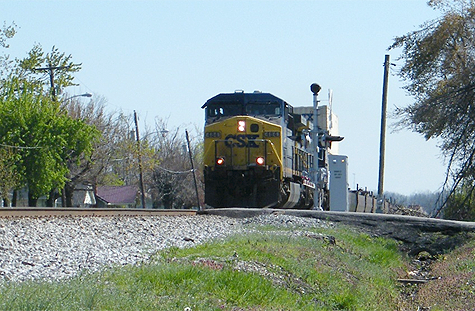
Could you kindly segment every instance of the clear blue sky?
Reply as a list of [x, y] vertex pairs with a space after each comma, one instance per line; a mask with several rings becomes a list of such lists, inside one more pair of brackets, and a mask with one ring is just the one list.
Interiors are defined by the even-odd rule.
[[[340, 144], [340, 153], [349, 156], [349, 181], [352, 189], [356, 183], [371, 190], [377, 190], [378, 174], [379, 140], [384, 55], [389, 53], [395, 66], [389, 79], [388, 108], [390, 112], [397, 106], [405, 106], [411, 102], [394, 71], [401, 67], [397, 59], [401, 51], [387, 51], [394, 37], [416, 29], [426, 21], [441, 14], [429, 8], [424, 0], [390, 0], [234, 1], [182, 1], [178, 0], [160, 1], [79, 1], [0, 1], [0, 9], [4, 21], [9, 25], [13, 20], [19, 27], [19, 31], [6, 52], [22, 59], [35, 43], [40, 43], [47, 52], [54, 46], [73, 56], [73, 62], [82, 63], [82, 70], [75, 75], [80, 86], [68, 90], [74, 95], [89, 92], [106, 98], [111, 109], [121, 109], [126, 113], [138, 112], [142, 123], [152, 125], [155, 117], [167, 119], [169, 129], [181, 125], [191, 130], [203, 127], [203, 112], [200, 107], [209, 98], [219, 93], [240, 89], [251, 92], [257, 90], [274, 94], [294, 106], [312, 105], [311, 83], [316, 82], [323, 86], [320, 98], [324, 105], [328, 88], [333, 90], [333, 108], [339, 119], [340, 135], [346, 137]], [[445, 168], [436, 144], [408, 131], [393, 133], [388, 129], [386, 153], [385, 190], [404, 194], [438, 190], [444, 179]]]

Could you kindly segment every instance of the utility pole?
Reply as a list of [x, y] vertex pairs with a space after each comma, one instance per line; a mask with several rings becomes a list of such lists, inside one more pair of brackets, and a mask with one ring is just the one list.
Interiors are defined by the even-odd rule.
[[146, 208], [145, 196], [143, 178], [143, 167], [142, 163], [141, 146], [139, 134], [138, 121], [137, 115], [135, 109], [134, 111], [134, 115], [135, 127], [136, 135], [137, 149], [138, 155], [139, 173], [139, 177], [141, 196], [142, 208]]
[[379, 163], [379, 172], [378, 189], [377, 208], [376, 213], [382, 213], [383, 211], [384, 190], [383, 186], [384, 182], [384, 173], [385, 151], [386, 122], [387, 106], [387, 98], [388, 82], [390, 59], [390, 55], [385, 55], [384, 69], [383, 86], [382, 102], [381, 121], [380, 140]]
[[[48, 67], [38, 68], [34, 68], [35, 71], [48, 71], [49, 73], [50, 86], [51, 90], [51, 95], [53, 102], [57, 102], [57, 96], [54, 81], [54, 70], [70, 69], [73, 66], [80, 66], [81, 64], [75, 65], [77, 64], [73, 64], [68, 66], [52, 66], [51, 63], [48, 63]], [[67, 207], [66, 196], [65, 188], [64, 186], [61, 192], [62, 206], [63, 207]], [[54, 199], [51, 194], [48, 200], [51, 200], [50, 204], [47, 204], [53, 206], [53, 203]], [[51, 193], [55, 193], [54, 192], [54, 189], [53, 191]]]
[[192, 170], [194, 180], [194, 184], [197, 202], [197, 206], [198, 210], [202, 210], [201, 209], [198, 190], [196, 176], [194, 168], [193, 159], [191, 150], [189, 137], [188, 132], [189, 131], [185, 130], [187, 143], [188, 147], [189, 156]]
[[55, 101], [57, 100], [56, 96], [57, 96], [55, 87], [54, 82], [54, 70], [58, 70], [69, 69], [73, 67], [71, 66], [79, 66], [82, 64], [74, 64], [67, 66], [52, 66], [49, 62], [48, 67], [38, 68], [33, 69], [36, 71], [47, 71], [49, 72], [49, 76], [51, 91], [52, 100]]

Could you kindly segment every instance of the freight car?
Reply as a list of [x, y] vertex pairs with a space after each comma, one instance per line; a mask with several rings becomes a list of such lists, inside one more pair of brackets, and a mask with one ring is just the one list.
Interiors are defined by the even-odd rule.
[[[318, 127], [314, 132], [313, 107], [303, 107], [295, 108], [283, 100], [269, 93], [236, 91], [235, 93], [221, 93], [211, 98], [201, 107], [205, 109], [204, 157], [205, 203], [212, 207], [247, 207], [262, 208], [269, 207], [310, 209], [316, 207], [329, 210], [328, 170], [328, 149], [333, 141], [340, 141], [341, 137], [330, 136], [328, 132]], [[318, 204], [313, 203], [318, 195]]]

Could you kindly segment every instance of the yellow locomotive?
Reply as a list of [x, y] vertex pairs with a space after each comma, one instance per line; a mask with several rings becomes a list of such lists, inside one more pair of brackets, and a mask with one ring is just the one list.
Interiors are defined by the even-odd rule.
[[313, 208], [315, 187], [322, 186], [323, 194], [323, 208], [328, 209], [328, 184], [324, 179], [322, 183], [311, 178], [311, 172], [326, 165], [326, 146], [320, 146], [318, 156], [318, 166], [311, 149], [312, 116], [308, 109], [297, 111], [283, 100], [271, 94], [259, 92], [249, 93], [238, 91], [234, 93], [223, 93], [211, 98], [201, 107], [205, 109], [204, 158], [205, 204], [214, 207], [248, 207]]

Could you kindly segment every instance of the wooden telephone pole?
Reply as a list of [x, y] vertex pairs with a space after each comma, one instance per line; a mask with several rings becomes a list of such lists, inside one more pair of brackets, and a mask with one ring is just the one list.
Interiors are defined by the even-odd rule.
[[134, 114], [135, 128], [136, 134], [137, 150], [138, 154], [139, 174], [139, 180], [140, 184], [141, 198], [142, 208], [146, 209], [145, 193], [144, 189], [143, 174], [143, 170], [141, 148], [141, 144], [139, 135], [138, 120], [137, 115], [135, 110], [134, 109]]
[[38, 68], [33, 69], [36, 71], [47, 71], [49, 74], [49, 76], [51, 91], [52, 100], [55, 101], [57, 100], [57, 96], [55, 87], [54, 82], [54, 71], [57, 70], [70, 69], [74, 66], [79, 66], [82, 64], [74, 64], [67, 66], [53, 66], [50, 64], [48, 64], [48, 67]]
[[194, 182], [195, 191], [197, 203], [197, 208], [200, 212], [201, 209], [199, 197], [198, 187], [197, 184], [196, 175], [193, 162], [193, 158], [191, 149], [189, 137], [188, 132], [189, 131], [185, 130], [187, 143], [189, 155], [192, 171]]
[[[57, 97], [55, 85], [54, 80], [54, 71], [56, 70], [71, 69], [73, 65], [74, 66], [79, 66], [82, 64], [74, 64], [67, 66], [52, 66], [50, 62], [47, 67], [38, 68], [34, 68], [35, 71], [47, 71], [49, 74], [50, 85], [51, 91], [51, 97], [53, 101], [53, 102], [57, 102]], [[61, 191], [62, 207], [67, 207], [66, 197], [65, 186]], [[48, 200], [48, 204], [46, 205], [50, 205], [53, 206], [54, 198], [54, 189], [50, 194]]]
[[384, 182], [384, 173], [385, 151], [386, 122], [387, 106], [387, 95], [388, 85], [389, 69], [390, 61], [389, 63], [390, 55], [385, 55], [384, 69], [383, 88], [382, 102], [381, 123], [380, 140], [379, 163], [379, 172], [378, 189], [377, 208], [376, 212], [380, 213], [384, 212], [382, 207], [384, 198], [384, 190], [383, 186]]

